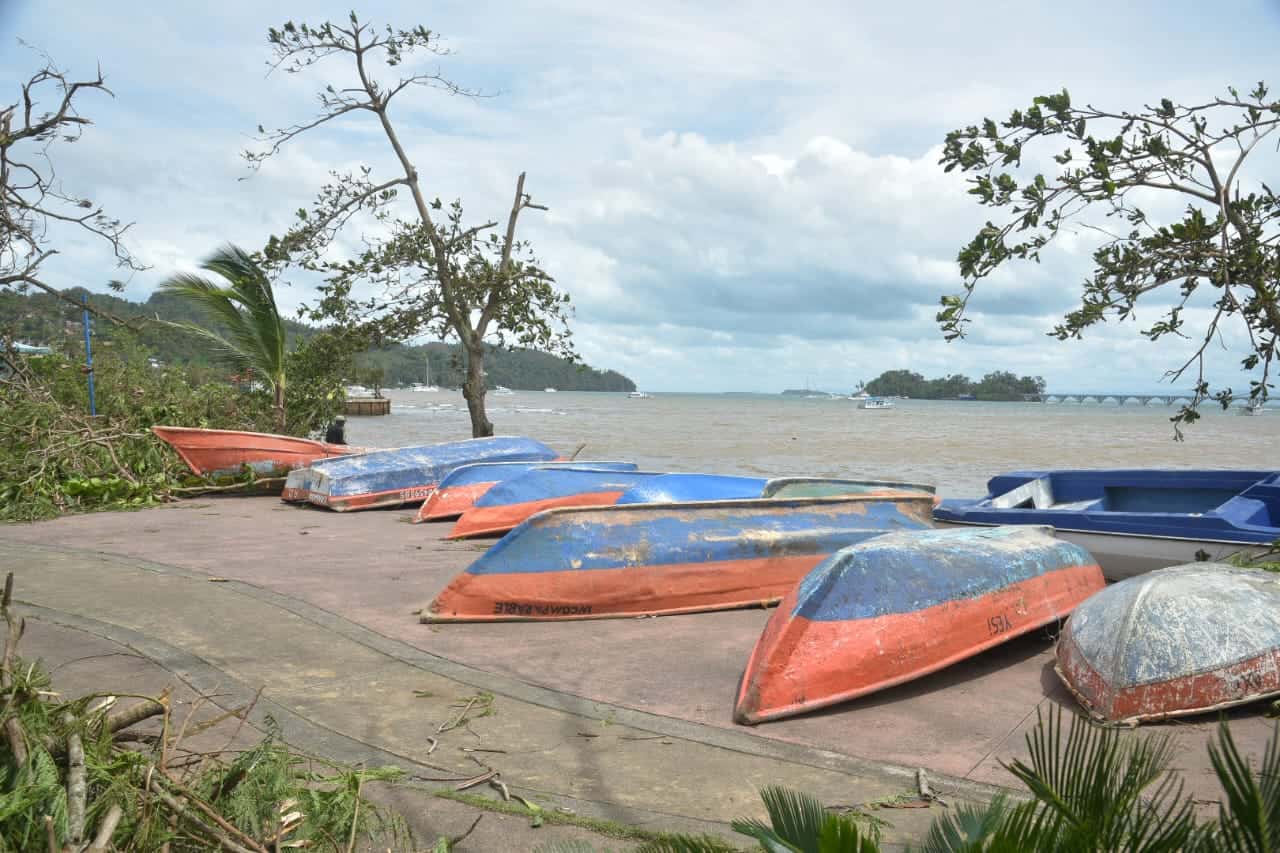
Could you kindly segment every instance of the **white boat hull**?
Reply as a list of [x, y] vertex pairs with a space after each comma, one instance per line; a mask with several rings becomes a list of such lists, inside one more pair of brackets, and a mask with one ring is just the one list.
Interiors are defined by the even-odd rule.
[[[1225, 562], [1233, 554], [1259, 554], [1269, 549], [1266, 545], [1126, 534], [1114, 534], [1056, 528], [1055, 533], [1058, 537], [1088, 550], [1093, 555], [1108, 581], [1117, 581], [1162, 568], [1201, 561]], [[988, 525], [935, 520], [935, 527], [942, 528], [998, 525]]]

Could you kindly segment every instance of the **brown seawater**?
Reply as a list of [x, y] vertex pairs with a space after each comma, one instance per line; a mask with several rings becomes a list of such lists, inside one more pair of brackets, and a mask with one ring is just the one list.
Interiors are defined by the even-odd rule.
[[[903, 479], [936, 484], [941, 494], [954, 497], [982, 496], [988, 478], [1003, 471], [1041, 468], [1118, 468], [1135, 467], [1276, 468], [1280, 436], [1280, 409], [1250, 417], [1205, 406], [1203, 419], [1185, 430], [1186, 441], [1175, 443], [1170, 419], [1177, 406], [1154, 405], [997, 403], [903, 400], [884, 411], [862, 410], [855, 401], [746, 394], [655, 394], [647, 399], [630, 399], [624, 393], [516, 392], [487, 397], [489, 416], [499, 435], [528, 435], [568, 454], [582, 442], [586, 445], [578, 458], [634, 460], [645, 470], [692, 471], [759, 476], [829, 476]], [[347, 436], [350, 444], [387, 447], [464, 439], [471, 435], [465, 404], [459, 392], [434, 392], [384, 391], [393, 401], [391, 416], [349, 418]]]

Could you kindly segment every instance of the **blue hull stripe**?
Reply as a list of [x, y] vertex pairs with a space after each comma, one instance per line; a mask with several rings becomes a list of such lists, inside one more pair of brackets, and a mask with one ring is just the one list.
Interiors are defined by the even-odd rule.
[[665, 475], [634, 487], [619, 499], [618, 505], [636, 504], [760, 498], [768, 480], [759, 478], [691, 473]]
[[915, 612], [960, 599], [975, 599], [1026, 580], [1065, 568], [1093, 565], [1095, 561], [1084, 548], [1045, 535], [1051, 531], [1034, 527], [1001, 527], [966, 530], [933, 530], [882, 538], [832, 555], [802, 580], [793, 614], [812, 621], [848, 621]]
[[440, 479], [459, 466], [480, 461], [548, 461], [556, 458], [557, 453], [542, 443], [531, 439], [515, 437], [478, 439], [442, 444], [384, 450], [317, 463], [312, 466], [314, 476], [312, 490], [337, 498], [415, 488], [438, 483]]
[[603, 492], [623, 492], [646, 479], [662, 476], [651, 472], [598, 470], [563, 468], [548, 468], [531, 470], [496, 485], [475, 501], [475, 508], [503, 506], [581, 494]]
[[891, 500], [826, 498], [729, 501], [696, 504], [616, 506], [586, 509], [559, 509], [537, 514], [512, 530], [467, 569], [470, 575], [621, 569], [637, 566], [741, 560], [795, 554], [824, 554], [889, 531], [926, 529], [930, 502], [928, 498], [915, 499], [913, 516]]
[[457, 468], [439, 481], [438, 487], [442, 489], [451, 487], [484, 483], [497, 483], [517, 477], [533, 469], [573, 467], [618, 471], [633, 471], [638, 469], [637, 463], [618, 461], [583, 461], [579, 462], [491, 462], [470, 464]]

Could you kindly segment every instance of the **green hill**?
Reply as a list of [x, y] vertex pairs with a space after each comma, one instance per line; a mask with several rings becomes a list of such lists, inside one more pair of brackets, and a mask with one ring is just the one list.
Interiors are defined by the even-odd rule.
[[[491, 347], [485, 359], [489, 387], [500, 385], [515, 389], [538, 390], [551, 386], [561, 390], [605, 391], [632, 391], [636, 384], [616, 371], [603, 371], [534, 350]], [[0, 294], [0, 336], [65, 349], [79, 349], [82, 339], [81, 310], [44, 292], [26, 295], [4, 292]], [[382, 386], [396, 386], [430, 382], [445, 387], [459, 387], [462, 381], [461, 348], [457, 345], [439, 342], [422, 345], [391, 345], [366, 352], [357, 359], [363, 368], [382, 368]], [[85, 293], [94, 307], [122, 318], [154, 318], [210, 326], [215, 324], [203, 310], [176, 296], [156, 293], [142, 304], [114, 296], [73, 289], [76, 298]], [[189, 333], [158, 323], [142, 323], [137, 334], [140, 343], [162, 362], [190, 366], [211, 366], [209, 347]], [[118, 332], [110, 322], [93, 320], [94, 340], [107, 345]], [[285, 320], [290, 340], [306, 339], [318, 331], [300, 322]]]

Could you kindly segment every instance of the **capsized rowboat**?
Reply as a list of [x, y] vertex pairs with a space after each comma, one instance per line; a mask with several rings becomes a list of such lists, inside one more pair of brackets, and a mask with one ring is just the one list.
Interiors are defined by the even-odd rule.
[[361, 448], [332, 444], [290, 436], [241, 431], [161, 426], [151, 427], [153, 433], [172, 447], [195, 474], [203, 476], [235, 476], [247, 465], [257, 475], [263, 477], [281, 476], [293, 469], [306, 466], [316, 460], [363, 452]]
[[701, 473], [671, 473], [639, 483], [618, 499], [618, 505], [628, 504], [784, 497], [825, 497], [855, 495], [881, 496], [903, 493], [934, 494], [934, 487], [922, 484], [863, 479], [810, 477], [785, 477], [768, 479], [755, 477], [716, 475]]
[[1084, 549], [1053, 537], [1051, 529], [1021, 526], [971, 530], [937, 530], [892, 534], [837, 552], [805, 577], [773, 613], [751, 655], [739, 690], [734, 717], [740, 723], [754, 724], [829, 706], [918, 678], [1063, 617], [1105, 584], [1099, 567]]
[[360, 455], [318, 462], [311, 466], [308, 500], [312, 503], [340, 511], [396, 506], [425, 500], [441, 478], [462, 465], [483, 461], [551, 461], [559, 454], [541, 442], [523, 437], [489, 437], [440, 444], [375, 451]]
[[1076, 470], [1022, 471], [997, 476], [989, 481], [987, 497], [976, 500], [944, 500], [934, 513], [938, 526], [1022, 524], [1052, 525], [1060, 537], [1088, 549], [1097, 559], [1108, 579], [1117, 580], [1156, 569], [1208, 559], [1223, 559], [1238, 551], [1260, 550], [1280, 536], [1280, 474], [1274, 471], [1137, 469], [1133, 470]]
[[423, 612], [423, 621], [563, 620], [692, 612], [769, 605], [785, 594], [814, 566], [836, 550], [891, 531], [927, 529], [932, 503], [926, 495], [901, 495], [895, 498], [859, 496], [830, 498], [762, 499], [555, 509], [535, 515], [515, 528], [450, 583]]
[[639, 467], [633, 462], [609, 461], [571, 461], [567, 462], [487, 462], [463, 466], [453, 471], [443, 478], [428, 499], [423, 502], [414, 522], [437, 520], [457, 517], [471, 507], [475, 501], [496, 484], [519, 476], [534, 468], [557, 467], [579, 467], [617, 471], [634, 471]]
[[1211, 563], [1199, 563], [1163, 569], [1117, 583], [1085, 602], [1072, 614], [1058, 642], [1055, 667], [1059, 676], [1089, 713], [1103, 720], [1132, 723], [1211, 711], [1280, 694], [1280, 574]]
[[573, 466], [562, 468], [536, 468], [494, 486], [476, 500], [472, 507], [461, 514], [448, 536], [452, 539], [504, 533], [538, 512], [557, 507], [611, 505], [636, 484], [662, 475], [658, 473], [597, 469]]

